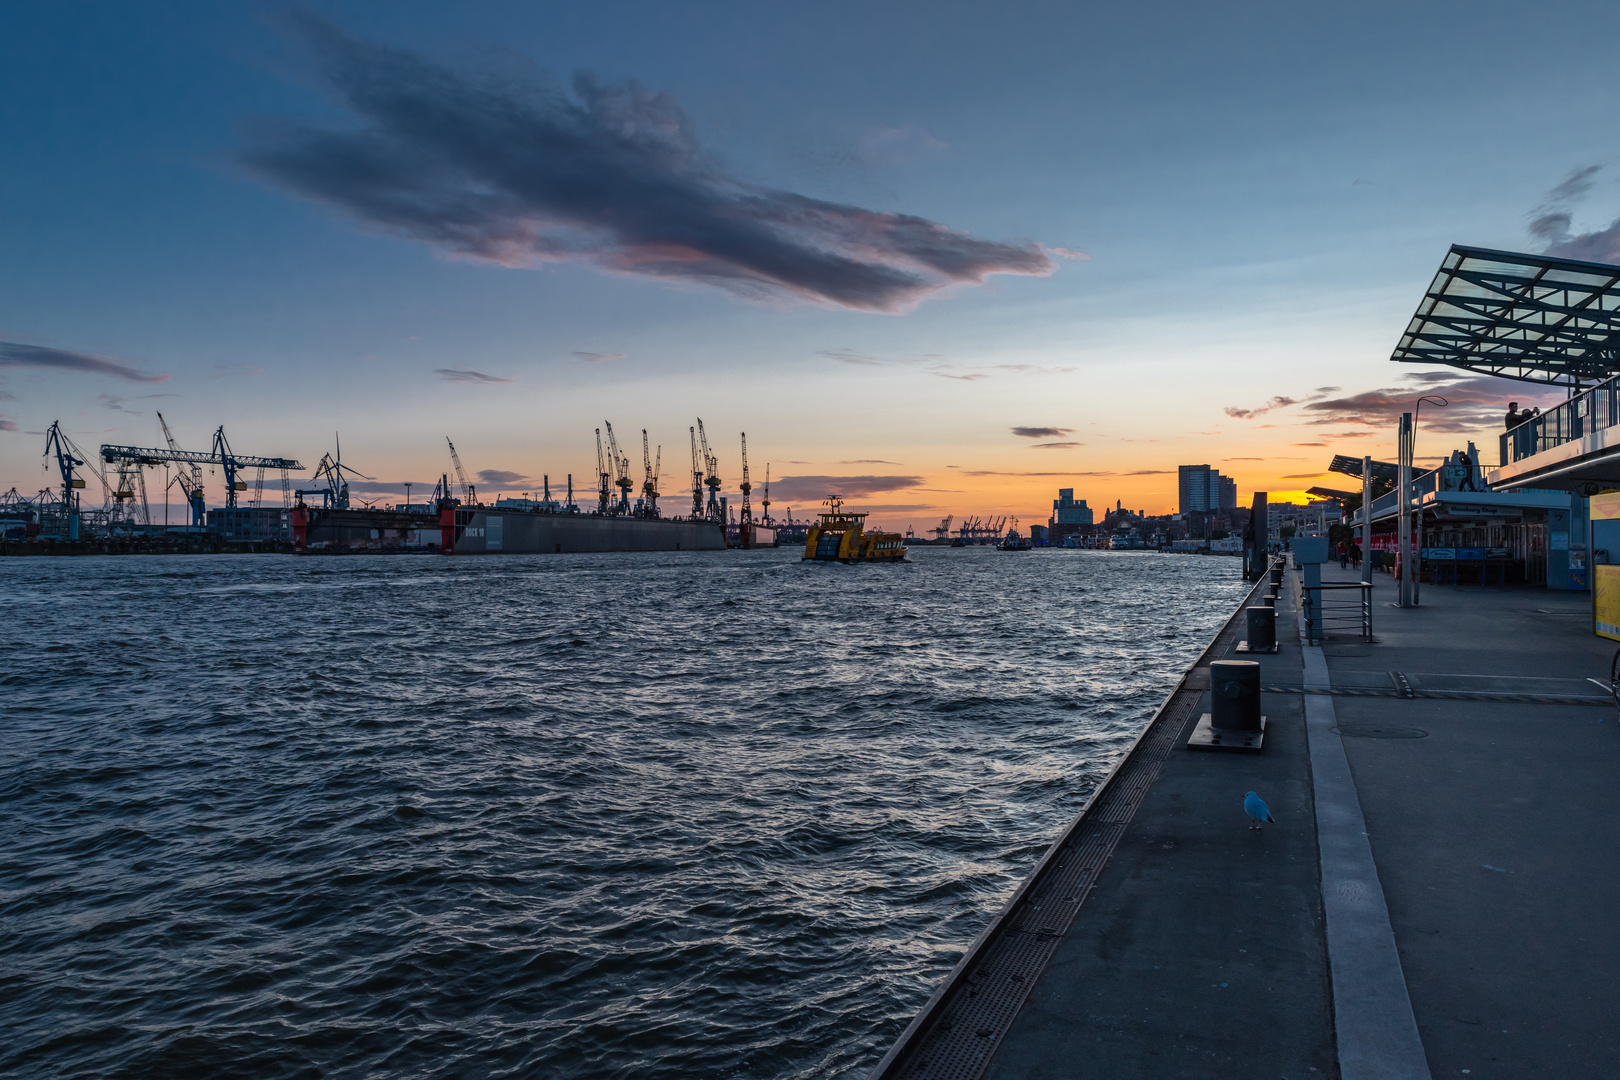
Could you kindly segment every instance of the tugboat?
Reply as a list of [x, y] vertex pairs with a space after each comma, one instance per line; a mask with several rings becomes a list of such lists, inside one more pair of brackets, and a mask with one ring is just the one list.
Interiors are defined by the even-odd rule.
[[897, 533], [863, 531], [866, 513], [843, 511], [841, 500], [836, 496], [825, 501], [829, 509], [819, 514], [820, 522], [810, 527], [802, 561], [835, 561], [843, 563], [879, 562], [888, 563], [905, 561], [906, 549], [904, 537]]
[[1008, 532], [997, 546], [998, 551], [1031, 551], [1031, 546], [1027, 540], [1022, 537], [1018, 530], [1016, 519], [1014, 525]]

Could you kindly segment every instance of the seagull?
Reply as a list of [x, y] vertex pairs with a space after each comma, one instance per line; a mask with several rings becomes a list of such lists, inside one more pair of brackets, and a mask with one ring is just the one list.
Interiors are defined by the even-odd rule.
[[1253, 819], [1250, 828], [1257, 830], [1262, 828], [1262, 822], [1276, 822], [1267, 805], [1253, 790], [1246, 794], [1243, 805], [1248, 816]]

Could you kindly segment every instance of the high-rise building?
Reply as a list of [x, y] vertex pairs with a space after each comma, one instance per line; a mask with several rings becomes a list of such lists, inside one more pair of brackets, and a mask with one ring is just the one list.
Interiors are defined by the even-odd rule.
[[1178, 466], [1179, 488], [1179, 511], [1183, 513], [1229, 509], [1235, 509], [1237, 505], [1236, 481], [1210, 468], [1207, 464]]

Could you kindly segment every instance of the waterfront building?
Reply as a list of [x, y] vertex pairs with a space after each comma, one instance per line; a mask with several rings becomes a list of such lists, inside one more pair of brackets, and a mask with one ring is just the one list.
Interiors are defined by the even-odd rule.
[[1229, 509], [1235, 509], [1237, 505], [1236, 481], [1211, 468], [1206, 464], [1194, 465], [1183, 465], [1178, 467], [1179, 506], [1181, 513]]
[[1059, 489], [1058, 498], [1053, 503], [1053, 513], [1047, 524], [1051, 543], [1061, 544], [1066, 537], [1089, 533], [1094, 525], [1094, 513], [1084, 499], [1075, 500], [1073, 488]]

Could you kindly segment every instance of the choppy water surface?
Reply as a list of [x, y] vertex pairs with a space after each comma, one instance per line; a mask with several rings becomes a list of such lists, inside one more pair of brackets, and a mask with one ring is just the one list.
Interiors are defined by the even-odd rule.
[[793, 551], [542, 557], [169, 557], [0, 560], [6, 615], [0, 634], [0, 1073], [46, 1076], [740, 1077], [857, 1076], [874, 1064], [1239, 600], [1236, 561], [1151, 554], [920, 549], [901, 568], [803, 565]]

